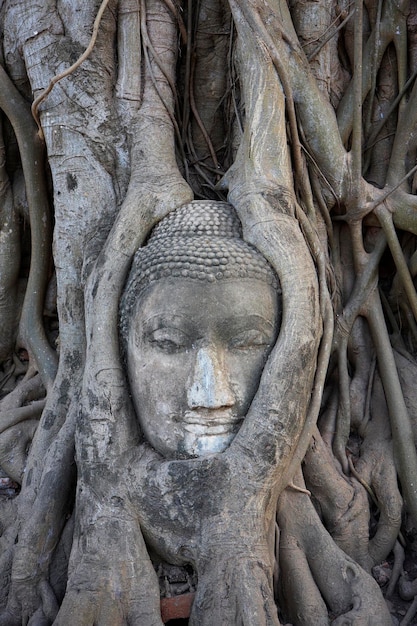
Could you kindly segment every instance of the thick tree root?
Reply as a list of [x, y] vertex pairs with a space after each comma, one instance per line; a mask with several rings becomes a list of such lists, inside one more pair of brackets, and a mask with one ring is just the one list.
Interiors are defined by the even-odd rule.
[[391, 618], [379, 588], [373, 578], [337, 547], [322, 525], [310, 500], [306, 494], [286, 490], [281, 496], [278, 508], [278, 522], [281, 530], [280, 545], [281, 566], [285, 568], [285, 575], [282, 580], [283, 598], [290, 618], [296, 626], [308, 626], [328, 623], [327, 606], [333, 618], [335, 625], [366, 624], [377, 626], [391, 626]]

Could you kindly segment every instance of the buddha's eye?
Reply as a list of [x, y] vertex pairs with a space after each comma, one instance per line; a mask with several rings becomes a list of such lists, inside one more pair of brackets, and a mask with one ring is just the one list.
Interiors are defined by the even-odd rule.
[[260, 330], [256, 329], [249, 329], [239, 333], [232, 338], [229, 343], [229, 347], [233, 349], [242, 349], [261, 348], [265, 348], [269, 346], [271, 342], [271, 338], [264, 332]]
[[174, 328], [161, 328], [163, 329], [158, 329], [150, 333], [147, 337], [148, 342], [155, 348], [163, 352], [170, 353], [175, 353], [186, 349], [189, 343], [187, 335], [178, 329]]

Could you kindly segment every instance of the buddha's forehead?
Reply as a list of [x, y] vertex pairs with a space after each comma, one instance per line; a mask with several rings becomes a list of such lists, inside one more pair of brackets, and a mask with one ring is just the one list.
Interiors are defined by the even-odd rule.
[[173, 321], [179, 324], [182, 320], [196, 328], [205, 328], [210, 326], [229, 325], [235, 323], [243, 323], [245, 319], [254, 321], [258, 318], [273, 326], [277, 323], [278, 309], [278, 300], [276, 291], [270, 285], [263, 281], [255, 278], [243, 278], [225, 279], [211, 282], [175, 277], [167, 277], [159, 280], [151, 285], [143, 292], [138, 300], [134, 317], [137, 323], [144, 323], [155, 326]]

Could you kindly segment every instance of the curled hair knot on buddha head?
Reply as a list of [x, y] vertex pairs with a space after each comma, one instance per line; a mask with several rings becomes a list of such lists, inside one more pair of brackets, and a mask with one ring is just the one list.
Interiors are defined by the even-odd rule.
[[120, 305], [120, 334], [124, 345], [128, 333], [129, 323], [139, 296], [145, 289], [159, 279], [172, 277], [210, 282], [227, 279], [242, 279], [249, 278], [261, 280], [279, 291], [279, 281], [271, 266], [258, 250], [243, 240], [241, 224], [232, 206], [225, 202], [198, 199], [171, 212], [154, 227], [145, 246], [138, 249], [133, 260]]

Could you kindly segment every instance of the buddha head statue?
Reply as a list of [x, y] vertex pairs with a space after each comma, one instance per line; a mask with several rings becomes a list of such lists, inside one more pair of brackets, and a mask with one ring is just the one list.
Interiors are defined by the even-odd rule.
[[280, 314], [279, 284], [273, 269], [257, 250], [242, 239], [240, 222], [232, 206], [224, 202], [195, 201], [172, 212], [153, 229], [146, 245], [138, 250], [134, 258], [121, 302], [120, 334], [134, 406], [145, 440], [167, 459], [190, 458], [224, 451], [233, 439], [243, 421], [257, 389], [262, 371], [278, 332]]

